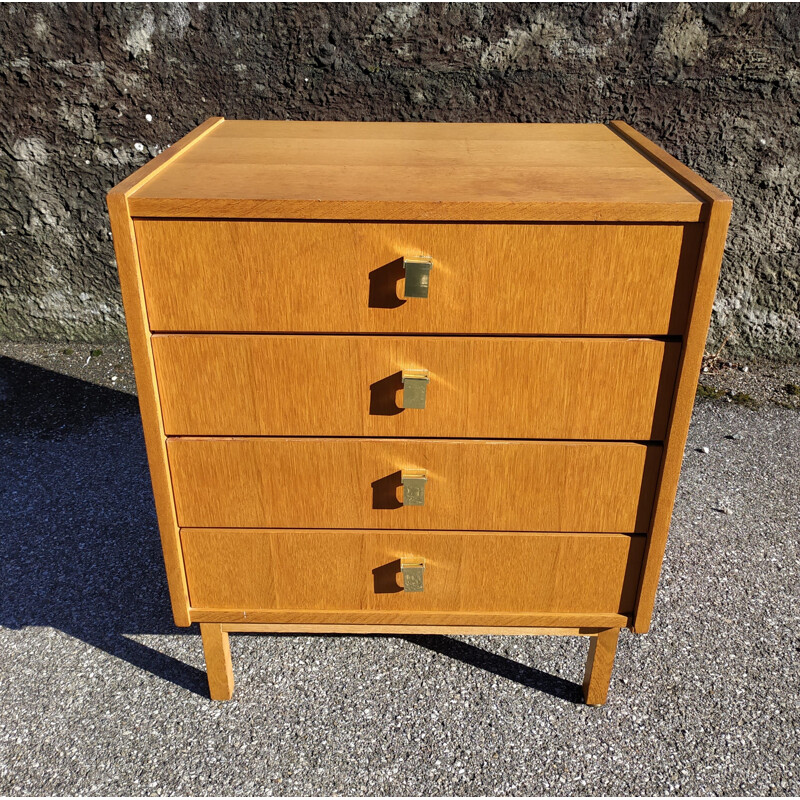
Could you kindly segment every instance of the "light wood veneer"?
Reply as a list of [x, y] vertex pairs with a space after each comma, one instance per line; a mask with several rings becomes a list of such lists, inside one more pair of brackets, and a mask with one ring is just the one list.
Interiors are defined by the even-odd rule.
[[[393, 611], [413, 624], [415, 612], [469, 613], [478, 612], [517, 614], [533, 609], [545, 613], [607, 613], [628, 614], [633, 610], [645, 538], [616, 534], [596, 535], [541, 533], [489, 533], [417, 531], [410, 532], [382, 531], [235, 530], [184, 528], [182, 534], [192, 605], [197, 608], [260, 610], [340, 610], [345, 623], [348, 612]], [[424, 592], [404, 593], [399, 559], [416, 555], [425, 558]]]
[[129, 198], [133, 216], [300, 219], [519, 220], [697, 221], [703, 217], [704, 203], [687, 185], [675, 180], [604, 125], [386, 123], [224, 121], [203, 142], [139, 188]]
[[[155, 331], [218, 331], [367, 333], [667, 335], [683, 332], [702, 227], [698, 225], [533, 225], [342, 223], [160, 220], [135, 220], [150, 326]], [[422, 256], [433, 258], [428, 299], [405, 298], [401, 258]]]
[[[444, 440], [428, 439], [206, 438], [178, 437], [167, 440], [179, 524], [184, 527], [259, 527], [445, 529], [646, 533], [662, 447], [630, 443]], [[401, 470], [426, 469], [425, 505], [402, 505]]]
[[[563, 439], [661, 440], [665, 435], [681, 344], [648, 339], [437, 337], [188, 335], [153, 335], [152, 344], [161, 395], [165, 430], [168, 435], [237, 436], [284, 435], [303, 436], [408, 436]], [[403, 408], [402, 370], [427, 370], [429, 377], [425, 409]]]
[[[621, 121], [602, 125], [235, 122], [212, 118], [116, 187], [107, 196], [175, 624], [200, 623], [212, 699], [228, 699], [234, 686], [228, 638], [231, 632], [548, 633], [591, 636], [583, 695], [589, 704], [605, 703], [620, 627], [644, 633], [649, 627], [731, 207], [731, 199]], [[428, 298], [406, 298], [402, 258], [432, 258]], [[399, 376], [410, 368], [429, 371], [426, 408], [403, 410]], [[401, 470], [426, 470], [425, 503], [402, 505]], [[424, 591], [408, 592], [397, 570], [403, 558], [425, 563]]]

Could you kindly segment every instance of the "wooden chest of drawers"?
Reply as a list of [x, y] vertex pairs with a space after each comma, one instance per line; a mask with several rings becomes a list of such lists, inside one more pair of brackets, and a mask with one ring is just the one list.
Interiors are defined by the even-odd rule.
[[212, 698], [228, 699], [234, 689], [227, 635], [232, 631], [555, 633], [591, 636], [584, 691], [588, 703], [605, 702], [620, 627], [643, 633], [649, 626], [730, 212], [730, 199], [623, 123], [586, 125], [252, 122], [209, 120], [111, 191], [108, 198], [174, 617], [179, 626], [200, 622]]

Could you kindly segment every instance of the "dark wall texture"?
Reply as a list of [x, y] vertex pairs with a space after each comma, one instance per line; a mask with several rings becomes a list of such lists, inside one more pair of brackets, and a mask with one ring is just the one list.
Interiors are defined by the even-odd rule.
[[734, 197], [734, 212], [708, 347], [714, 350], [727, 338], [726, 353], [733, 357], [760, 355], [786, 360], [800, 357], [800, 5], [782, 4], [394, 4], [130, 4], [0, 5], [0, 108], [0, 339], [113, 341], [126, 335], [104, 200], [106, 190], [208, 116], [279, 119], [602, 122], [625, 119]]

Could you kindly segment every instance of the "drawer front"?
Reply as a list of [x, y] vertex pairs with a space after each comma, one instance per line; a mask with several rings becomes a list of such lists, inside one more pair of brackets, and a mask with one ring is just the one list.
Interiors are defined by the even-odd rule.
[[[624, 613], [632, 612], [645, 538], [614, 534], [492, 534], [455, 531], [446, 533], [418, 532], [183, 529], [181, 535], [191, 606], [196, 609], [375, 610], [379, 611]], [[402, 558], [424, 559], [423, 592], [404, 592], [400, 564]]]
[[[169, 438], [167, 445], [178, 519], [182, 527], [244, 527], [355, 528], [600, 532], [641, 533], [647, 531], [661, 447], [628, 443], [381, 439], [291, 439], [287, 438], [239, 439]], [[424, 505], [403, 505], [403, 470], [426, 470]]]
[[[138, 219], [135, 226], [150, 327], [156, 331], [490, 333], [651, 335], [682, 334], [685, 324], [700, 235], [700, 225], [452, 224], [339, 223], [160, 220]], [[433, 259], [428, 298], [404, 298], [402, 258], [424, 255]]]
[[[653, 340], [520, 338], [323, 336], [156, 335], [152, 342], [167, 435], [413, 436], [503, 438], [660, 440], [664, 437], [681, 345]], [[424, 408], [404, 408], [403, 370], [428, 370]]]

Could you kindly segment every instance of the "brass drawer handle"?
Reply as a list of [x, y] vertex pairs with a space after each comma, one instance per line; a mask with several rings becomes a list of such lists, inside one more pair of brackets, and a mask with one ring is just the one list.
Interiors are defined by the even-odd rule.
[[404, 296], [407, 298], [427, 298], [429, 291], [429, 280], [432, 267], [432, 259], [423, 257], [418, 258], [403, 258], [403, 268], [405, 276]]
[[403, 506], [423, 506], [425, 501], [425, 485], [427, 481], [427, 474], [425, 470], [401, 470], [401, 481], [403, 488]]
[[427, 370], [402, 370], [403, 399], [403, 408], [408, 409], [424, 409], [426, 404], [426, 397], [429, 380], [429, 374]]
[[425, 564], [424, 559], [410, 558], [403, 558], [401, 561], [401, 572], [403, 576], [403, 592], [420, 592], [424, 591], [424, 574]]

